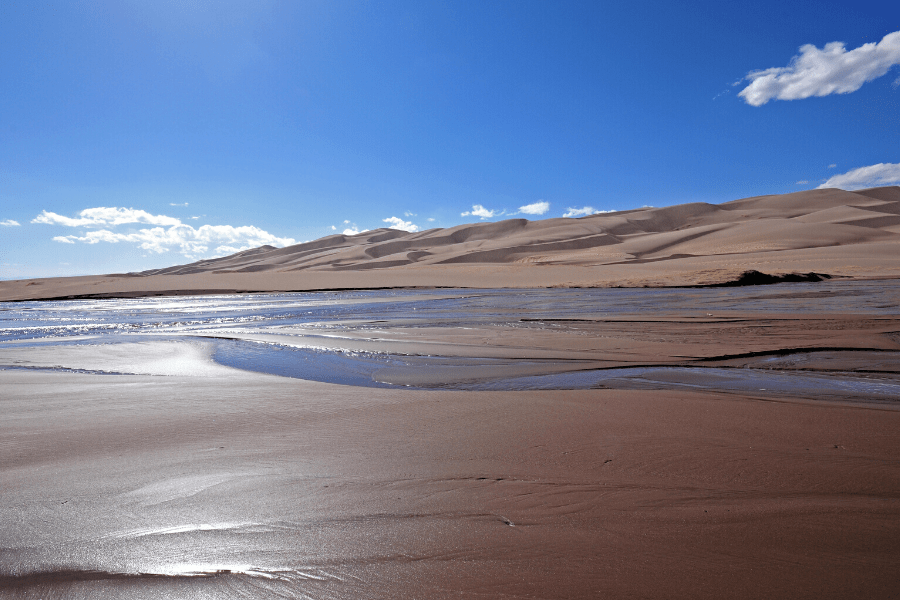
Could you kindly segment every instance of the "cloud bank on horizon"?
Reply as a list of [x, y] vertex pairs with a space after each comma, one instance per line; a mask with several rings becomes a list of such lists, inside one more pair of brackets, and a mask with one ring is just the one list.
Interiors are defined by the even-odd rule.
[[873, 165], [854, 169], [845, 173], [832, 176], [816, 189], [833, 188], [839, 188], [849, 191], [867, 188], [894, 185], [900, 184], [900, 163], [880, 163]]
[[97, 207], [81, 210], [76, 217], [68, 217], [44, 210], [30, 222], [37, 224], [92, 228], [97, 227], [114, 227], [132, 224], [146, 224], [158, 226], [123, 233], [104, 229], [88, 231], [81, 235], [54, 236], [53, 240], [60, 243], [74, 244], [78, 242], [89, 244], [105, 243], [135, 243], [142, 249], [159, 255], [175, 248], [187, 258], [195, 259], [209, 252], [212, 246], [217, 257], [265, 245], [281, 247], [297, 243], [293, 238], [281, 238], [254, 226], [205, 225], [195, 228], [182, 222], [176, 218], [163, 215], [155, 215], [139, 209], [114, 207]]
[[505, 215], [512, 216], [520, 214], [533, 215], [541, 216], [547, 213], [550, 209], [550, 203], [542, 200], [533, 203], [521, 206], [514, 212], [507, 211], [506, 209], [489, 209], [480, 204], [476, 204], [472, 205], [472, 209], [461, 213], [460, 216], [475, 216], [483, 220]]
[[404, 231], [412, 233], [419, 231], [419, 227], [410, 221], [403, 221], [401, 218], [392, 216], [388, 218], [383, 219], [383, 222], [388, 223], [390, 228]]
[[598, 210], [590, 206], [584, 206], [583, 208], [577, 208], [569, 207], [563, 215], [564, 218], [575, 218], [605, 213], [613, 212], [615, 211], [603, 210]]
[[488, 209], [479, 204], [474, 204], [471, 210], [460, 213], [460, 216], [466, 217], [467, 216], [475, 216], [481, 218], [482, 220], [494, 217], [505, 213], [505, 211], [493, 210]]
[[533, 215], [542, 215], [547, 213], [550, 208], [550, 203], [545, 201], [539, 201], [537, 202], [519, 207], [519, 213]]
[[34, 223], [74, 227], [83, 226], [88, 227], [105, 225], [110, 226], [135, 223], [168, 226], [181, 225], [181, 220], [163, 215], [153, 215], [143, 210], [138, 210], [131, 208], [105, 207], [83, 209], [77, 218], [71, 218], [44, 210], [30, 222]]
[[[900, 30], [886, 35], [879, 43], [868, 43], [847, 52], [843, 42], [830, 42], [821, 49], [812, 44], [800, 46], [800, 55], [793, 57], [787, 67], [775, 67], [751, 72], [734, 85], [746, 80], [752, 82], [738, 94], [749, 105], [760, 107], [773, 99], [792, 100], [855, 92], [864, 84], [884, 75], [894, 66], [900, 64]], [[900, 83], [900, 77], [894, 83], [895, 89]]]

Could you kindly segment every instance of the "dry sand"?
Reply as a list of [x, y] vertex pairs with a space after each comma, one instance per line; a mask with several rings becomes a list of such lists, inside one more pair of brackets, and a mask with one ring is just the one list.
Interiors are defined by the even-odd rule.
[[577, 219], [511, 220], [494, 223], [477, 223], [413, 233], [383, 228], [353, 236], [336, 235], [281, 249], [264, 246], [227, 257], [140, 273], [0, 282], [0, 301], [62, 297], [155, 295], [195, 293], [418, 287], [628, 287], [714, 284], [732, 280], [751, 268], [766, 273], [814, 272], [849, 278], [900, 278], [900, 186], [854, 191], [827, 189], [745, 199], [716, 205], [701, 203], [600, 214]]

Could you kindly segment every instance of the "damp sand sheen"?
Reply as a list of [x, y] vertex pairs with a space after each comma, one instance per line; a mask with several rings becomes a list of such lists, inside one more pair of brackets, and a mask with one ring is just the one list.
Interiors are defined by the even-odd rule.
[[892, 597], [900, 582], [900, 411], [900, 285], [895, 281], [833, 281], [725, 289], [391, 290], [4, 303], [0, 315], [0, 501], [0, 598], [51, 597], [333, 598]]

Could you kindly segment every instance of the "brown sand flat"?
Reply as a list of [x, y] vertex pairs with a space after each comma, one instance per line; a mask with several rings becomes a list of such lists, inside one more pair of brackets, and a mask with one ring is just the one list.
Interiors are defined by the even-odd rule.
[[[580, 598], [802, 598], [893, 597], [900, 583], [900, 412], [827, 404], [796, 404], [681, 392], [396, 392], [313, 383], [251, 374], [231, 378], [111, 376], [3, 371], [0, 434], [3, 546], [0, 556], [0, 597], [234, 597], [239, 594], [257, 597]], [[217, 576], [189, 577], [185, 573], [205, 569]]]
[[[848, 402], [854, 392], [821, 397], [802, 388], [716, 391], [713, 377], [691, 390], [658, 374], [653, 390], [433, 391], [344, 386], [245, 372], [212, 362], [212, 346], [221, 337], [344, 351], [439, 356], [486, 363], [467, 367], [477, 375], [516, 376], [647, 365], [710, 366], [740, 372], [778, 372], [897, 385], [900, 327], [893, 281], [754, 288], [742, 296], [723, 290], [627, 291], [668, 294], [664, 302], [607, 314], [601, 301], [556, 319], [515, 314], [452, 325], [418, 321], [329, 322], [326, 327], [195, 326], [184, 338], [140, 336], [133, 341], [68, 345], [63, 338], [0, 346], [0, 598], [174, 597], [249, 598], [893, 598], [900, 587], [900, 416], [896, 399]], [[0, 282], [0, 300], [380, 287], [473, 287], [672, 286], [731, 282], [744, 271], [818, 273], [857, 279], [900, 278], [900, 187], [849, 192], [831, 190], [533, 222], [515, 220], [415, 233], [381, 230], [350, 237], [336, 236], [284, 249], [261, 248], [216, 260], [140, 274]], [[390, 371], [384, 381], [410, 385], [459, 381], [454, 373], [417, 367]], [[552, 315], [553, 298], [547, 297], [541, 311]]]
[[613, 286], [635, 287], [715, 284], [733, 280], [747, 269], [770, 273], [813, 272], [852, 278], [900, 278], [900, 186], [853, 191], [826, 189], [744, 199], [716, 205], [700, 203], [617, 212], [574, 219], [510, 220], [493, 223], [477, 223], [413, 233], [383, 228], [353, 236], [336, 235], [280, 249], [265, 246], [222, 258], [140, 273], [0, 282], [0, 300], [21, 300], [76, 296], [117, 296], [410, 287], [454, 287], [459, 288]]

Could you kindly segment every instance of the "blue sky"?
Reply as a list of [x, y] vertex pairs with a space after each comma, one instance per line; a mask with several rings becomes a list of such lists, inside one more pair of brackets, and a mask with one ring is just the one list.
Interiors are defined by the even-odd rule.
[[900, 181], [900, 4], [887, 2], [743, 3], [703, 2], [322, 2], [100, 0], [44, 3], [3, 2], [0, 9], [0, 279], [133, 271], [187, 262], [266, 243], [280, 246], [342, 232], [389, 226], [420, 230], [518, 215], [533, 219], [697, 201], [712, 202], [833, 185], [847, 189]]

